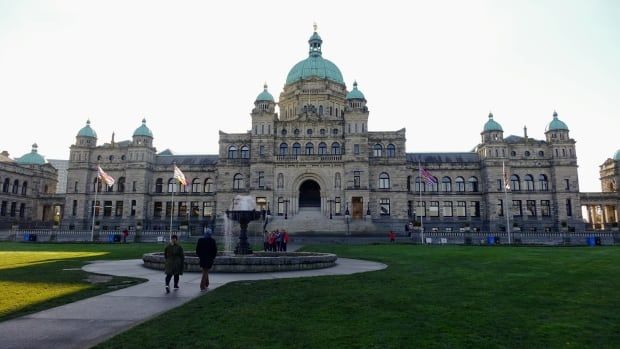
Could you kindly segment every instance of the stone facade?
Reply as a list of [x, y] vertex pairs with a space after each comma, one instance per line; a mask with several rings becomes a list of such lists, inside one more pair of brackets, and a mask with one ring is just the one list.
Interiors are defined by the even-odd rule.
[[620, 150], [618, 150], [613, 158], [608, 158], [600, 167], [600, 174], [601, 188], [602, 192], [598, 193], [581, 193], [583, 209], [585, 213], [586, 229], [591, 230], [609, 230], [618, 231], [620, 219], [620, 189], [617, 187], [620, 182]]

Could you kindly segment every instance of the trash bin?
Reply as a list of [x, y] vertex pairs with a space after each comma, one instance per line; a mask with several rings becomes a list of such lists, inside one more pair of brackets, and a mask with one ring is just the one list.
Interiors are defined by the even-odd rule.
[[495, 237], [493, 236], [487, 236], [487, 245], [494, 245], [495, 243]]
[[595, 246], [595, 238], [593, 237], [587, 237], [586, 240], [587, 245], [590, 246]]
[[29, 235], [31, 234], [25, 233], [23, 237], [23, 241], [30, 241], [29, 239]]
[[602, 245], [601, 237], [597, 237], [599, 236], [595, 237], [595, 245], [599, 246]]

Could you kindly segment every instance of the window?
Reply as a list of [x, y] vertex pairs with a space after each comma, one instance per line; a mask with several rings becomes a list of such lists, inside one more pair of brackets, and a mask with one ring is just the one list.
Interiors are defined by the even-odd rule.
[[192, 201], [190, 204], [190, 216], [193, 217], [199, 217], [200, 213], [200, 202], [196, 201]]
[[528, 174], [524, 178], [525, 183], [525, 187], [526, 191], [533, 191], [534, 189], [534, 180], [533, 176]]
[[236, 146], [233, 145], [228, 148], [228, 157], [229, 159], [233, 159], [237, 157], [237, 150]]
[[204, 192], [207, 193], [213, 193], [214, 191], [213, 179], [211, 179], [210, 177], [206, 179], [204, 183]]
[[383, 216], [390, 215], [390, 199], [386, 198], [382, 198], [384, 199], [380, 199], [380, 214]]
[[286, 129], [282, 129], [281, 132], [282, 136], [285, 136], [287, 134], [287, 130]]
[[177, 181], [173, 178], [172, 178], [168, 180], [168, 193], [177, 192]]
[[171, 201], [167, 201], [166, 204], [166, 211], [165, 213], [166, 217], [171, 217], [172, 213], [172, 203]]
[[478, 180], [477, 178], [472, 176], [468, 180], [467, 186], [468, 186], [467, 190], [470, 192], [478, 192]]
[[539, 157], [544, 157], [544, 151], [539, 151], [538, 153]]
[[312, 143], [310, 142], [308, 142], [305, 146], [305, 154], [308, 155], [313, 155], [314, 153], [314, 147]]
[[104, 201], [104, 207], [103, 216], [106, 217], [110, 217], [112, 214], [112, 201]]
[[265, 185], [264, 180], [264, 171], [258, 171], [258, 188], [263, 189], [264, 189]]
[[307, 135], [310, 136], [313, 134], [313, 130], [311, 129], [307, 129]]
[[74, 184], [74, 192], [77, 193], [78, 191], [78, 181], [75, 181]]
[[13, 194], [17, 194], [18, 193], [19, 185], [19, 180], [15, 179], [13, 184], [12, 191]]
[[360, 188], [361, 184], [361, 171], [354, 171], [354, 188]]
[[465, 217], [466, 215], [466, 202], [464, 201], [458, 201], [457, 204], [456, 215], [459, 217]]
[[418, 201], [417, 203], [416, 216], [421, 217], [427, 216], [426, 215], [426, 202], [422, 202]]
[[99, 178], [95, 178], [95, 179], [93, 183], [93, 192], [101, 192], [102, 186], [102, 182], [97, 179]]
[[283, 175], [282, 173], [279, 173], [277, 177], [277, 188], [282, 190], [284, 182]]
[[176, 216], [181, 217], [186, 217], [188, 213], [187, 202], [183, 201], [179, 202], [178, 203], [178, 210], [177, 208], [178, 215]]
[[539, 177], [540, 190], [543, 191], [548, 191], [549, 189], [547, 176], [544, 174], [540, 174]]
[[119, 192], [124, 192], [125, 190], [125, 177], [121, 177], [118, 179], [117, 190]]
[[531, 155], [530, 151], [525, 151], [524, 153], [525, 157], [530, 157]]
[[340, 189], [341, 187], [341, 178], [340, 173], [336, 173], [335, 176], [335, 180], [334, 178], [335, 185], [333, 186], [337, 189]]
[[327, 148], [326, 143], [322, 142], [320, 142], [318, 148], [318, 153], [319, 155], [323, 155], [327, 154]]
[[453, 203], [450, 201], [444, 201], [443, 208], [443, 216], [446, 217], [452, 217], [453, 215]]
[[421, 180], [421, 178], [420, 177], [416, 177], [415, 182], [415, 191], [419, 193], [419, 192], [424, 191], [425, 191], [425, 181]]
[[338, 135], [339, 131], [337, 128], [335, 128], [332, 130], [332, 134], [334, 135]]
[[19, 213], [19, 217], [22, 218], [26, 217], [25, 216], [25, 203], [20, 203]]
[[326, 134], [326, 130], [324, 129], [320, 129], [320, 136], [325, 136]]
[[430, 203], [429, 212], [429, 216], [432, 217], [439, 217], [439, 202], [437, 201], [431, 201]]
[[446, 176], [442, 178], [442, 191], [445, 192], [451, 192], [452, 190], [450, 177]]
[[198, 178], [194, 178], [191, 185], [191, 192], [194, 193], [199, 193], [200, 191], [200, 183]]
[[162, 193], [163, 191], [163, 180], [162, 178], [158, 178], [156, 181], [155, 192], [158, 193]]
[[335, 200], [335, 205], [334, 207], [335, 215], [341, 215], [341, 199], [340, 197], [336, 197]]
[[295, 129], [294, 131], [294, 135], [297, 136], [299, 136], [300, 132], [299, 129]]
[[382, 155], [382, 150], [383, 148], [381, 144], [375, 144], [373, 147], [373, 156], [376, 157], [381, 157]]
[[27, 196], [27, 190], [28, 182], [26, 181], [25, 180], [22, 184], [21, 194], [25, 196], [26, 194]]
[[411, 192], [411, 186], [412, 176], [407, 176], [406, 185], [407, 191], [410, 192]]
[[1, 216], [5, 216], [6, 214], [7, 205], [7, 201], [2, 201], [1, 207], [0, 210], [0, 214]]
[[301, 145], [297, 142], [293, 144], [292, 150], [292, 154], [296, 156], [301, 154]]
[[285, 143], [281, 143], [279, 147], [279, 155], [286, 155], [288, 152], [288, 145]]
[[379, 175], [379, 189], [389, 189], [390, 187], [390, 183], [389, 176], [388, 174], [384, 172]]
[[265, 155], [265, 149], [264, 145], [260, 145], [259, 148], [259, 156], [261, 156], [261, 157]]
[[395, 157], [395, 151], [396, 147], [392, 144], [388, 144], [388, 146], [386, 148], [386, 156], [389, 157]]
[[130, 214], [132, 217], [136, 215], [136, 202], [137, 204], [136, 200], [132, 200], [131, 203], [131, 207]]
[[566, 199], [566, 213], [568, 217], [572, 217], [572, 200], [570, 199]]
[[548, 217], [551, 215], [550, 208], [550, 201], [548, 200], [541, 200], [541, 216]]
[[510, 155], [512, 156], [510, 157], [516, 157], [516, 151], [511, 151]]
[[515, 175], [513, 175], [510, 177], [511, 183], [511, 189], [514, 191], [520, 191], [520, 181], [519, 176]]
[[207, 202], [203, 202], [203, 217], [211, 217], [213, 214], [213, 202], [209, 201], [205, 201]]
[[513, 214], [515, 217], [519, 217], [522, 216], [522, 204], [520, 200], [513, 200], [512, 203], [512, 208]]
[[480, 202], [478, 201], [471, 201], [469, 207], [469, 216], [472, 217], [480, 217]]
[[18, 203], [14, 202], [11, 202], [10, 211], [10, 215], [11, 217], [15, 217], [16, 215], [16, 211], [17, 209], [16, 204]]
[[237, 190], [244, 189], [243, 177], [242, 174], [238, 174], [240, 173], [236, 174], [235, 174], [233, 178], [233, 190]]
[[498, 202], [497, 209], [497, 215], [501, 217], [502, 216], [504, 216], [504, 213], [503, 200], [500, 199]]
[[565, 190], [568, 190], [566, 191], [570, 190], [570, 183], [569, 179], [564, 179], [564, 184]]
[[354, 144], [354, 155], [360, 155], [360, 145], [358, 144]]
[[162, 202], [158, 201], [157, 201], [155, 202], [154, 203], [154, 217], [158, 217], [157, 218], [161, 217], [162, 213]]
[[116, 201], [115, 212], [115, 216], [120, 217], [123, 215], [123, 201]]
[[9, 178], [6, 178], [3, 183], [3, 187], [2, 190], [4, 193], [8, 193], [9, 191], [9, 186], [10, 182]]
[[250, 158], [249, 157], [249, 147], [246, 145], [245, 145], [241, 147], [241, 158], [246, 159]]
[[527, 200], [526, 203], [526, 215], [529, 217], [535, 217], [536, 215], [536, 201], [534, 200]]
[[340, 155], [341, 153], [341, 148], [339, 143], [337, 142], [333, 142], [331, 148], [332, 154], [336, 155]]
[[438, 192], [439, 190], [439, 182], [437, 178], [433, 176], [432, 179], [432, 183], [428, 183], [428, 190], [432, 192]]
[[137, 191], [137, 183], [138, 182], [134, 181], [132, 183], [132, 191], [135, 192]]
[[76, 216], [77, 214], [77, 204], [78, 204], [77, 200], [73, 200], [72, 205], [72, 216]]
[[465, 183], [464, 178], [460, 176], [455, 179], [455, 188], [457, 192], [464, 192], [465, 190]]
[[284, 215], [285, 207], [284, 199], [281, 197], [279, 197], [278, 200], [277, 214], [280, 216]]
[[501, 179], [497, 179], [497, 190], [499, 191], [503, 191], [504, 187], [503, 186], [503, 180]]

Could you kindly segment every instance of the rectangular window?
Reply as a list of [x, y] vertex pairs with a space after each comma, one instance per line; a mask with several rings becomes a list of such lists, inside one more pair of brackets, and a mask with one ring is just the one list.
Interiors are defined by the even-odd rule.
[[0, 210], [0, 214], [1, 216], [5, 216], [6, 215], [7, 205], [7, 201], [2, 201], [1, 207]]
[[541, 200], [541, 216], [547, 217], [550, 216], [550, 201], [548, 200]]
[[380, 214], [385, 216], [386, 215], [390, 215], [390, 199], [384, 198], [385, 199], [380, 199]]
[[111, 217], [112, 213], [112, 201], [104, 201], [104, 207], [103, 216], [106, 217]]
[[336, 196], [334, 204], [335, 205], [334, 210], [336, 215], [340, 215], [341, 213], [341, 198]]
[[443, 206], [443, 216], [446, 217], [452, 217], [453, 215], [453, 203], [450, 201], [444, 201]]
[[77, 200], [73, 200], [72, 207], [72, 216], [76, 216], [77, 214]]
[[190, 216], [193, 217], [199, 217], [200, 213], [200, 206], [198, 201], [192, 201], [190, 204], [191, 209], [190, 210]]
[[360, 155], [360, 145], [358, 144], [354, 144], [354, 155]]
[[418, 201], [417, 204], [416, 212], [416, 216], [421, 217], [425, 217], [426, 215], [426, 202], [422, 202]]
[[158, 218], [162, 216], [162, 210], [163, 210], [162, 206], [162, 202], [158, 201], [157, 201], [155, 202], [154, 203], [154, 212], [153, 216]]
[[203, 202], [203, 217], [212, 217], [213, 215], [213, 202], [209, 201], [205, 202]]
[[497, 215], [501, 217], [502, 216], [504, 216], [504, 213], [503, 200], [500, 199], [498, 202], [497, 207]]
[[188, 213], [188, 211], [187, 202], [179, 202], [177, 207], [178, 215], [176, 216], [181, 217], [186, 217]]
[[77, 193], [78, 191], [78, 181], [75, 181], [74, 184], [74, 192]]
[[132, 200], [131, 203], [131, 207], [130, 214], [132, 217], [136, 215], [136, 204], [137, 204], [136, 200]]
[[429, 216], [432, 217], [439, 217], [439, 202], [437, 201], [431, 201], [430, 203], [429, 212]]
[[16, 215], [17, 208], [17, 204], [16, 202], [12, 202], [11, 204], [10, 211], [10, 215], [11, 217], [15, 217]]
[[526, 203], [526, 212], [527, 216], [531, 217], [535, 217], [536, 215], [536, 201], [534, 200], [527, 200]]
[[480, 217], [480, 202], [478, 201], [471, 201], [469, 205], [469, 216], [472, 217]]
[[497, 179], [497, 190], [499, 191], [503, 191], [504, 187], [503, 189], [503, 180], [501, 179]]
[[100, 204], [101, 204], [100, 201], [92, 201], [91, 204], [91, 209], [90, 214], [92, 218], [93, 213], [94, 211], [95, 216], [99, 216], [101, 207]]
[[259, 156], [261, 156], [261, 157], [265, 155], [265, 149], [264, 145], [260, 145], [259, 148]]
[[132, 183], [132, 191], [135, 192], [137, 191], [137, 183], [138, 182], [134, 181]]
[[123, 201], [116, 201], [115, 212], [115, 216], [120, 217], [123, 215]]
[[354, 188], [360, 188], [361, 182], [361, 172], [359, 171], [354, 171]]
[[569, 179], [564, 179], [565, 189], [566, 190], [568, 190], [566, 191], [570, 190], [570, 183]]
[[519, 217], [522, 216], [522, 205], [521, 200], [513, 200], [512, 203], [512, 208], [513, 214], [515, 217]]
[[285, 205], [284, 201], [282, 197], [279, 197], [278, 200], [277, 214], [280, 216], [284, 215]]
[[570, 217], [572, 216], [572, 203], [571, 199], [566, 199], [566, 208], [567, 216]]
[[20, 204], [19, 217], [22, 218], [25, 216], [25, 203], [22, 203]]
[[171, 201], [167, 201], [166, 204], [166, 217], [171, 217], [172, 213], [172, 203]]
[[465, 217], [466, 215], [466, 202], [464, 201], [458, 201], [457, 204], [457, 216], [460, 217]]
[[263, 189], [264, 189], [264, 171], [259, 171], [258, 174], [258, 188]]

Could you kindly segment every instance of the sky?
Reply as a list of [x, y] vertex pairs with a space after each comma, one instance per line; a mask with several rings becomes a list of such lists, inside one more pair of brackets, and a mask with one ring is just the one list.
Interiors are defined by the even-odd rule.
[[288, 73], [294, 64], [308, 56], [308, 39], [315, 21], [323, 41], [323, 56], [339, 66], [349, 90], [356, 79], [368, 102], [370, 131], [407, 129], [407, 152], [471, 151], [480, 141], [480, 133], [490, 111], [503, 127], [505, 137], [511, 134], [522, 135], [525, 125], [531, 138], [544, 139], [544, 131], [555, 109], [576, 141], [581, 191], [600, 191], [599, 166], [620, 148], [620, 1], [550, 1], [448, 1], [216, 1], [60, 1], [0, 0], [0, 150], [7, 150], [14, 158], [30, 152], [32, 142], [39, 145], [39, 153], [50, 159], [68, 159], [70, 146], [88, 118], [101, 143], [109, 142], [114, 131], [116, 141], [129, 139], [144, 117], [154, 136], [154, 144], [158, 151], [169, 148], [178, 154], [218, 154], [218, 132], [241, 133], [251, 129], [250, 111], [265, 81], [277, 101]]

